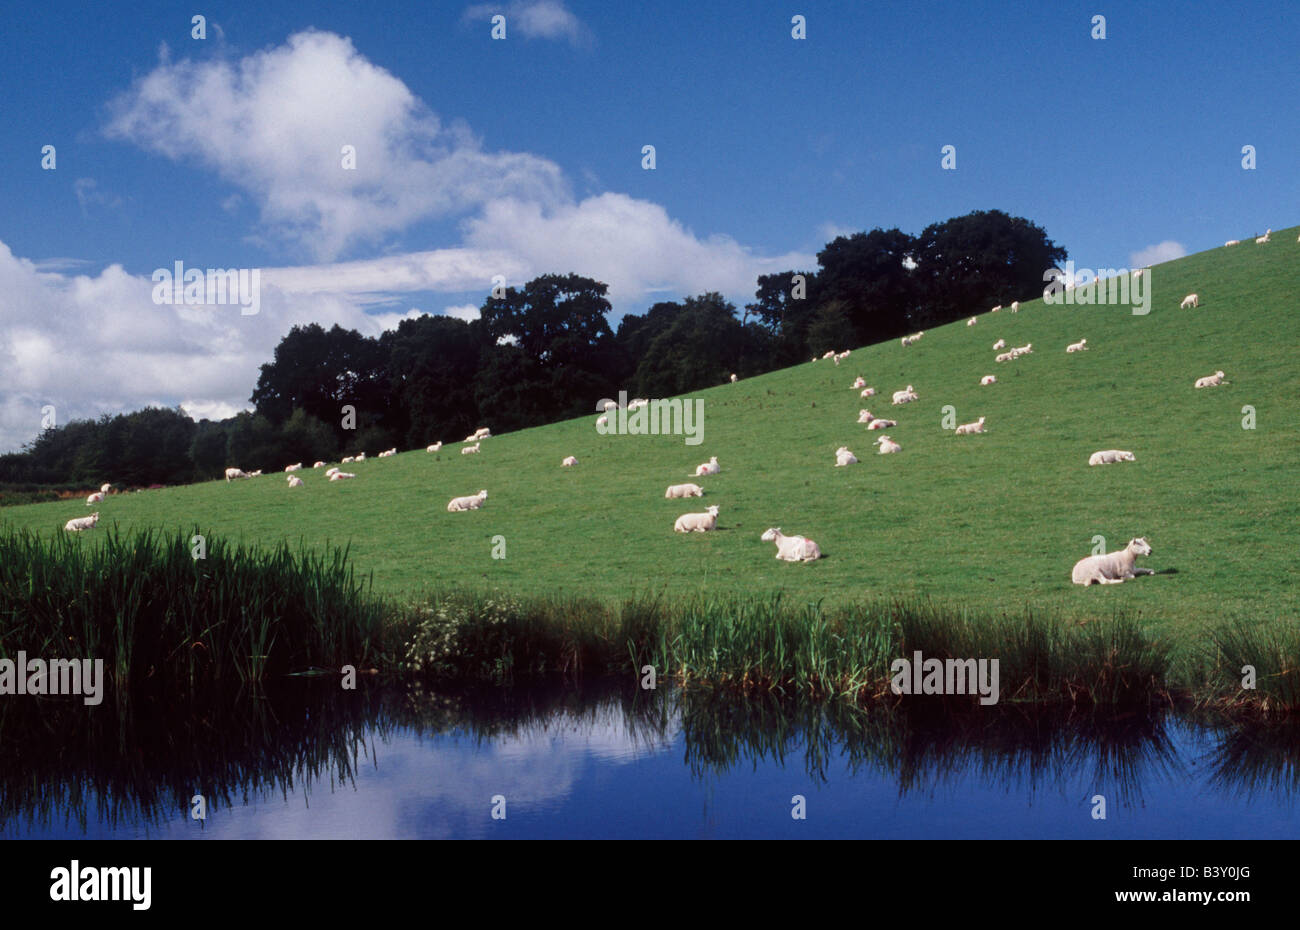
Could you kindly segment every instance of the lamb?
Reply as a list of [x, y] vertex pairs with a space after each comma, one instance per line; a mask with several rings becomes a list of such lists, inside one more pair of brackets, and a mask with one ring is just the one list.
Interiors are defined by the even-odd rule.
[[1013, 360], [1017, 357], [1015, 353], [1011, 351], [999, 354], [995, 358], [995, 362], [1001, 363]]
[[1067, 346], [1066, 350], [1067, 354], [1083, 351], [1087, 351], [1086, 342], [1086, 338], [1078, 342]]
[[487, 499], [488, 493], [485, 489], [479, 492], [475, 495], [454, 498], [448, 503], [447, 508], [448, 512], [459, 512], [479, 509]]
[[868, 430], [876, 430], [895, 427], [897, 426], [897, 421], [886, 419], [873, 419], [867, 426]]
[[833, 350], [829, 350], [820, 357], [823, 359], [827, 359], [834, 358], [836, 354]]
[[909, 384], [905, 390], [894, 392], [892, 399], [893, 405], [899, 405], [915, 401], [919, 399], [918, 395], [915, 392], [913, 386]]
[[995, 312], [993, 313], [999, 312], [1002, 308], [1002, 304], [1001, 306], [1000, 304], [993, 307], [990, 312]]
[[439, 441], [429, 445], [426, 449], [426, 453], [437, 453], [442, 448], [443, 442]]
[[628, 402], [627, 411], [632, 412], [638, 409], [649, 405], [649, 400], [644, 398], [636, 398]]
[[708, 507], [706, 513], [687, 513], [678, 517], [674, 525], [674, 532], [705, 532], [715, 530], [719, 508], [716, 504]]
[[89, 516], [71, 519], [64, 525], [64, 530], [70, 532], [75, 532], [94, 528], [98, 520], [99, 512], [96, 512]]
[[1271, 233], [1271, 228], [1269, 228], [1263, 236], [1259, 237], [1255, 239], [1256, 244], [1262, 244], [1266, 243], [1270, 241]]
[[336, 471], [328, 477], [331, 482], [341, 480], [353, 479], [357, 476], [353, 473], [349, 473], [340, 471]]
[[1004, 349], [1006, 345], [1005, 339], [1000, 339], [995, 342], [992, 347], [992, 351], [996, 351]]
[[225, 478], [227, 482], [237, 478], [249, 478], [250, 476], [237, 467], [232, 467], [225, 470]]
[[247, 477], [254, 477], [261, 476], [263, 472], [259, 469], [248, 473]]
[[462, 455], [479, 453], [481, 442], [475, 442], [473, 445], [467, 446], [460, 450]]
[[607, 413], [615, 411], [618, 409], [618, 405], [616, 401], [608, 400], [603, 403], [603, 411]]
[[578, 465], [578, 461], [576, 457], [572, 456], [566, 456], [562, 462], [562, 467], [570, 467]]
[[1233, 239], [1225, 242], [1225, 247], [1232, 246], [1240, 244], [1240, 240]]
[[1180, 309], [1185, 309], [1189, 307], [1199, 307], [1199, 295], [1193, 292], [1185, 297], [1180, 304]]
[[337, 467], [330, 467], [325, 473], [326, 477], [329, 478], [341, 470]]
[[895, 453], [901, 450], [902, 446], [891, 440], [887, 435], [883, 435], [874, 442], [880, 446], [879, 454], [886, 454]]
[[773, 527], [765, 531], [759, 538], [763, 541], [774, 542], [777, 546], [776, 559], [786, 561], [809, 561], [821, 558], [821, 552], [816, 542], [801, 536], [784, 536], [779, 527]]
[[730, 373], [730, 382], [735, 384], [738, 380], [737, 375], [734, 373]]
[[998, 381], [994, 375], [986, 375], [981, 378], [980, 383], [981, 386], [985, 386], [994, 384]]
[[696, 476], [706, 476], [712, 474], [717, 474], [720, 470], [717, 457], [713, 456], [708, 463], [704, 463], [698, 466], [693, 474]]
[[978, 317], [972, 317], [968, 319], [966, 326], [972, 326], [976, 325], [978, 321]]
[[377, 456], [381, 458], [384, 457], [390, 457], [397, 454], [396, 446], [394, 448], [380, 452]]
[[1213, 375], [1200, 378], [1196, 380], [1194, 387], [1199, 388], [1219, 386], [1224, 383], [1224, 372], [1220, 370]]
[[105, 495], [111, 491], [112, 485], [108, 483], [103, 484], [100, 490]]
[[326, 463], [323, 461], [318, 461], [313, 464], [313, 469], [322, 468], [326, 466]]
[[1133, 277], [1138, 278], [1142, 277], [1144, 270], [1140, 268], [1133, 271]]
[[288, 487], [292, 488], [296, 487], [300, 487], [304, 485], [303, 481], [295, 475], [287, 475]]
[[836, 452], [836, 468], [858, 463], [858, 459], [845, 447], [840, 447]]
[[103, 502], [105, 496], [104, 492], [95, 492], [87, 496], [86, 506], [90, 506], [96, 503]]
[[1014, 358], [1027, 354], [1032, 354], [1032, 343], [1028, 343], [1024, 346], [1018, 347], [1014, 347], [1010, 350], [1013, 358]]
[[1092, 454], [1089, 459], [1089, 466], [1117, 463], [1128, 461], [1135, 461], [1135, 457], [1132, 452], [1119, 450], [1103, 450]]
[[366, 453], [360, 451], [354, 459], [358, 462], [366, 460]]
[[703, 489], [699, 486], [693, 483], [683, 483], [685, 484], [672, 485], [667, 488], [665, 495], [665, 499], [670, 499], [690, 497], [699, 497], [703, 496]]
[[1013, 301], [1011, 305], [1010, 304], [1010, 309], [1012, 313], [1018, 313], [1019, 308], [1020, 306], [1018, 301]]
[[852, 389], [859, 389], [865, 387], [866, 385], [865, 379], [861, 376], [858, 376], [855, 380], [851, 386]]
[[341, 464], [353, 463], [357, 460], [355, 456], [349, 456], [341, 459]]
[[473, 438], [476, 440], [484, 438], [491, 438], [492, 434], [491, 433], [490, 428], [483, 427], [485, 428], [480, 428], [473, 433]]
[[860, 424], [869, 424], [874, 418], [873, 414], [867, 409], [864, 408], [860, 410], [859, 417], [857, 421]]
[[860, 397], [865, 398], [875, 396], [876, 392], [874, 388], [868, 386], [863, 389], [860, 393]]
[[596, 424], [599, 427], [603, 427], [608, 425], [608, 416], [602, 415], [597, 419]]
[[1148, 556], [1152, 554], [1152, 549], [1145, 538], [1136, 538], [1129, 541], [1125, 549], [1116, 552], [1086, 557], [1077, 562], [1073, 567], [1071, 577], [1073, 583], [1087, 586], [1094, 583], [1105, 584], [1117, 584], [1141, 574], [1146, 575], [1154, 574], [1153, 570], [1134, 567], [1137, 556]]
[[286, 466], [284, 470], [286, 472], [292, 472], [297, 471], [302, 469], [302, 462]]
[[955, 431], [955, 435], [961, 435], [979, 433], [983, 433], [984, 429], [985, 417], [981, 416], [976, 422], [959, 425]]

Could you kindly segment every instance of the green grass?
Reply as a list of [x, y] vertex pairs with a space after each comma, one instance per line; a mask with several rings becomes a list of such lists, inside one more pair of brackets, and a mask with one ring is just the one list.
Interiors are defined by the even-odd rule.
[[[643, 592], [668, 598], [783, 595], [785, 605], [845, 605], [875, 598], [927, 599], [989, 617], [1040, 611], [1078, 622], [1129, 615], [1149, 634], [1184, 651], [1206, 641], [1206, 630], [1237, 622], [1296, 623], [1300, 598], [1294, 579], [1296, 522], [1300, 512], [1300, 436], [1297, 432], [1300, 252], [1295, 229], [1275, 233], [1272, 243], [1213, 250], [1153, 268], [1153, 312], [1137, 317], [1126, 307], [1047, 307], [1039, 302], [930, 331], [911, 349], [891, 343], [856, 350], [840, 367], [821, 360], [697, 393], [705, 400], [704, 444], [688, 447], [679, 436], [599, 436], [590, 417], [488, 439], [478, 456], [418, 451], [350, 466], [356, 481], [327, 484], [319, 472], [303, 473], [308, 486], [290, 491], [281, 474], [111, 497], [100, 506], [101, 529], [76, 536], [69, 544], [93, 549], [113, 524], [126, 529], [201, 525], [232, 541], [266, 547], [348, 545], [357, 570], [373, 575], [375, 590], [413, 602], [449, 590], [592, 598], [612, 605]], [[1111, 550], [1145, 534], [1155, 552], [1141, 564], [1166, 573], [1115, 586], [1080, 588], [1069, 583], [1070, 565], [1090, 551], [1098, 534]], [[67, 519], [91, 512], [79, 501], [4, 508], [0, 524], [56, 536]], [[757, 536], [772, 524], [816, 539], [827, 558], [811, 564], [782, 564]], [[890, 433], [903, 452], [878, 457], [856, 415], [863, 405], [900, 422]], [[707, 496], [687, 503], [662, 498], [666, 485], [684, 481], [710, 454], [719, 456], [722, 474], [701, 480]], [[719, 532], [685, 536], [671, 532], [677, 514], [720, 504]], [[988, 434], [959, 438], [939, 427], [944, 404], [954, 405], [959, 423], [987, 416]], [[1132, 449], [1136, 463], [1089, 469], [1087, 455], [1101, 448]], [[1034, 354], [998, 366], [989, 347], [997, 339], [1035, 346]], [[484, 488], [491, 494], [480, 512], [448, 514], [446, 501]], [[911, 382], [921, 402], [894, 409], [887, 396]], [[1192, 381], [1220, 368], [1232, 384], [1194, 391]], [[859, 373], [882, 395], [863, 402], [849, 386]], [[863, 464], [834, 469], [834, 449], [851, 447]], [[1191, 290], [1200, 293], [1201, 309], [1180, 311], [1177, 303]], [[1090, 352], [1066, 356], [1064, 346], [1086, 336]], [[1242, 406], [1256, 409], [1257, 429], [1242, 430]], [[491, 558], [497, 535], [505, 538], [506, 559]], [[240, 462], [241, 467], [273, 470], [284, 463]], [[559, 466], [570, 453], [582, 462], [576, 469]], [[979, 387], [988, 372], [1002, 383]]]

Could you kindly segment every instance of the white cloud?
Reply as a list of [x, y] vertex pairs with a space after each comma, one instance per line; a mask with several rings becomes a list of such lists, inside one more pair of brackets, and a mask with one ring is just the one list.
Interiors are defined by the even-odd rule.
[[1167, 240], [1130, 254], [1129, 263], [1131, 268], [1142, 268], [1181, 258], [1187, 255], [1187, 250], [1182, 244], [1171, 240]]
[[469, 322], [479, 319], [481, 310], [480, 306], [472, 304], [466, 304], [445, 307], [442, 314], [444, 315]]
[[500, 5], [480, 4], [467, 8], [462, 15], [463, 21], [490, 21], [493, 15], [505, 14], [507, 41], [513, 31], [527, 39], [564, 39], [576, 46], [587, 46], [593, 42], [592, 32], [559, 0], [511, 0], [504, 8]]

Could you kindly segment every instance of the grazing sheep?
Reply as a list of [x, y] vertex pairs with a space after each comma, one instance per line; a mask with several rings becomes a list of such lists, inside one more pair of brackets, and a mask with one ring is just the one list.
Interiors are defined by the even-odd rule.
[[1018, 301], [1014, 301], [1010, 306], [1011, 313], [1018, 313], [1019, 308], [1020, 306]]
[[284, 470], [286, 472], [292, 472], [297, 471], [302, 469], [302, 462], [286, 466]]
[[909, 384], [905, 390], [894, 392], [892, 399], [893, 405], [899, 405], [919, 400], [918, 396], [915, 392], [913, 386]]
[[323, 461], [318, 461], [313, 464], [313, 469], [326, 467], [326, 463]]
[[895, 442], [885, 435], [883, 435], [874, 442], [880, 446], [879, 450], [879, 454], [886, 454], [895, 453], [901, 450], [901, 445]]
[[974, 326], [978, 321], [978, 317], [972, 317], [968, 319], [966, 326], [970, 326]]
[[703, 489], [699, 486], [693, 483], [683, 483], [685, 484], [672, 485], [667, 488], [665, 495], [665, 499], [672, 499], [690, 497], [699, 497], [703, 496]]
[[955, 435], [961, 435], [979, 433], [983, 433], [984, 429], [985, 417], [981, 416], [976, 422], [959, 425], [955, 431]]
[[852, 389], [859, 389], [865, 387], [866, 385], [865, 379], [861, 376], [858, 376], [855, 380], [851, 386]]
[[578, 465], [578, 461], [576, 457], [572, 456], [566, 456], [562, 462], [562, 467], [570, 467]]
[[996, 377], [993, 375], [987, 375], [982, 377], [980, 381], [980, 385], [983, 386], [991, 385], [996, 383]]
[[64, 531], [75, 532], [94, 528], [98, 520], [99, 512], [96, 512], [89, 516], [71, 519], [64, 526]]
[[328, 477], [331, 482], [341, 480], [353, 479], [357, 476], [353, 473], [349, 473], [340, 471], [336, 471]]
[[863, 389], [860, 393], [860, 397], [865, 398], [875, 396], [876, 392], [874, 388], [868, 386]]
[[237, 467], [232, 467], [225, 470], [225, 479], [228, 482], [236, 478], [249, 478], [250, 476]]
[[439, 452], [443, 444], [441, 440], [437, 442], [429, 445], [426, 449], [426, 453], [434, 453]]
[[1083, 351], [1087, 351], [1086, 342], [1086, 338], [1078, 342], [1067, 346], [1066, 350], [1067, 354]]
[[1271, 228], [1269, 228], [1263, 236], [1259, 237], [1255, 239], [1256, 244], [1262, 244], [1266, 243], [1270, 241], [1271, 233]]
[[736, 373], [731, 373], [729, 379], [731, 383], [736, 383], [738, 380]]
[[467, 446], [460, 450], [462, 455], [479, 453], [481, 442], [475, 442], [473, 445]]
[[599, 427], [603, 427], [608, 425], [608, 416], [602, 415], [597, 419], [596, 424]]
[[103, 502], [105, 496], [104, 492], [95, 492], [88, 495], [86, 502], [86, 506], [90, 506], [96, 503]]
[[1089, 466], [1117, 463], [1128, 461], [1135, 461], [1135, 457], [1132, 452], [1119, 450], [1103, 450], [1092, 454], [1089, 459]]
[[1225, 373], [1220, 370], [1213, 375], [1204, 377], [1197, 379], [1194, 385], [1195, 388], [1201, 388], [1219, 386], [1224, 383]]
[[1199, 307], [1199, 298], [1198, 294], [1194, 293], [1186, 296], [1180, 304], [1180, 309], [1185, 309], [1189, 307]]
[[304, 482], [300, 478], [295, 475], [287, 475], [288, 487], [292, 488], [303, 486]]
[[995, 358], [995, 362], [1001, 363], [1013, 360], [1017, 357], [1015, 353], [1011, 351], [999, 354]]
[[858, 463], [858, 459], [845, 447], [840, 447], [836, 452], [836, 468]]
[[448, 512], [456, 512], [474, 510], [479, 509], [487, 499], [488, 493], [485, 489], [479, 492], [475, 495], [464, 497], [453, 498], [449, 503], [447, 507]]
[[1094, 583], [1105, 584], [1116, 584], [1135, 577], [1140, 574], [1154, 574], [1153, 570], [1134, 567], [1137, 556], [1148, 556], [1152, 554], [1152, 550], [1146, 538], [1136, 538], [1129, 541], [1125, 549], [1116, 552], [1086, 557], [1077, 562], [1073, 567], [1071, 577], [1073, 583], [1087, 586]]
[[1240, 240], [1233, 239], [1225, 242], [1225, 247], [1240, 244]]
[[674, 532], [703, 532], [715, 530], [719, 508], [716, 504], [708, 507], [706, 513], [690, 513], [679, 516], [674, 525]]
[[993, 344], [992, 349], [994, 351], [998, 351], [1004, 349], [1006, 345], [1005, 339], [1000, 338]]
[[100, 490], [102, 494], [107, 494], [111, 489], [113, 485], [107, 483], [102, 485]]
[[720, 470], [717, 457], [713, 456], [708, 463], [701, 464], [695, 469], [694, 476], [706, 476], [712, 474], [717, 474]]
[[777, 546], [776, 559], [790, 562], [815, 560], [821, 558], [821, 552], [816, 542], [801, 536], [784, 536], [779, 527], [773, 527], [765, 531], [759, 538], [763, 541], [774, 542]]

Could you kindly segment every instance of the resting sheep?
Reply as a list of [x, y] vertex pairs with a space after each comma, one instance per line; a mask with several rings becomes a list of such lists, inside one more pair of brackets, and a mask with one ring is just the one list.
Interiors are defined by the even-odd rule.
[[980, 385], [983, 386], [991, 385], [996, 383], [996, 377], [993, 375], [987, 375], [982, 377], [980, 381]]
[[1129, 541], [1125, 549], [1116, 552], [1086, 557], [1077, 562], [1073, 567], [1071, 577], [1073, 583], [1087, 586], [1094, 583], [1105, 584], [1116, 584], [1135, 577], [1140, 574], [1154, 574], [1153, 570], [1134, 567], [1137, 556], [1148, 556], [1152, 554], [1152, 550], [1146, 538], [1136, 538]]
[[1189, 307], [1199, 307], [1199, 295], [1193, 292], [1185, 297], [1180, 304], [1180, 309], [1185, 309]]
[[696, 476], [705, 476], [718, 473], [721, 470], [716, 456], [713, 456], [708, 463], [704, 463], [698, 466], [693, 474]]
[[434, 453], [439, 452], [443, 444], [441, 440], [437, 442], [429, 445], [426, 449], [426, 453]]
[[993, 344], [992, 349], [994, 351], [998, 351], [1004, 349], [1006, 345], [1005, 339], [999, 339]]
[[879, 454], [886, 454], [895, 453], [901, 450], [901, 446], [892, 440], [887, 436], [883, 435], [874, 442], [880, 446]]
[[1127, 461], [1135, 461], [1135, 457], [1132, 452], [1119, 450], [1104, 450], [1093, 453], [1090, 457], [1088, 464], [1092, 466], [1124, 462]]
[[100, 514], [96, 512], [89, 516], [71, 519], [64, 526], [65, 531], [74, 532], [94, 528]]
[[88, 495], [86, 502], [86, 507], [103, 501], [105, 497], [105, 493], [101, 491], [99, 492], [95, 492]]
[[875, 396], [876, 392], [874, 388], [868, 386], [863, 389], [860, 394], [860, 397], [865, 398]]
[[479, 428], [473, 435], [473, 439], [491, 438], [492, 434], [491, 433], [490, 428], [483, 427], [485, 428]]
[[801, 536], [784, 536], [779, 527], [773, 527], [765, 531], [759, 538], [763, 541], [774, 542], [777, 546], [776, 559], [786, 561], [809, 561], [819, 559], [822, 555], [816, 542]]
[[1266, 243], [1270, 241], [1271, 233], [1271, 228], [1269, 228], [1263, 236], [1259, 237], [1255, 239], [1256, 244], [1262, 244]]
[[284, 472], [292, 472], [297, 471], [302, 469], [302, 463], [300, 462], [295, 464], [289, 465], [284, 468]]
[[1032, 354], [1032, 343], [1028, 343], [1024, 346], [1018, 347], [1014, 347], [1010, 350], [1013, 358], [1016, 358], [1022, 355]]
[[845, 447], [840, 447], [836, 452], [836, 468], [858, 463], [858, 459]]
[[332, 475], [339, 472], [341, 470], [337, 467], [331, 467], [325, 472], [326, 478], [332, 477]]
[[852, 389], [859, 389], [865, 387], [866, 385], [865, 379], [861, 376], [858, 376], [855, 380], [851, 386]]
[[293, 488], [303, 486], [304, 482], [298, 477], [294, 475], [287, 476], [288, 483], [288, 487]]
[[247, 477], [254, 477], [261, 476], [263, 472], [259, 469], [248, 473]]
[[976, 422], [959, 425], [955, 431], [955, 435], [964, 435], [984, 432], [985, 417], [981, 416]]
[[1001, 363], [1013, 360], [1018, 356], [1013, 352], [1009, 351], [995, 356], [995, 362]]
[[596, 425], [599, 427], [603, 427], [608, 425], [608, 416], [603, 415], [597, 418]]
[[897, 421], [880, 418], [878, 419], [872, 419], [867, 425], [868, 430], [876, 430], [895, 427], [897, 426]]
[[1078, 342], [1067, 346], [1066, 350], [1067, 354], [1083, 351], [1087, 351], [1086, 342], [1087, 342], [1086, 338]]
[[608, 400], [603, 403], [603, 411], [607, 413], [618, 410], [618, 405], [616, 401]]
[[326, 463], [323, 461], [318, 461], [313, 464], [313, 469], [326, 467]]
[[1240, 244], [1240, 240], [1233, 239], [1225, 242], [1225, 247]]
[[562, 462], [562, 467], [570, 467], [578, 465], [578, 461], [576, 457], [572, 456], [566, 456]]
[[1194, 387], [1199, 388], [1219, 386], [1224, 382], [1224, 372], [1220, 370], [1213, 375], [1200, 378], [1196, 380]]
[[462, 455], [478, 453], [480, 450], [480, 442], [475, 442], [473, 445], [467, 446], [460, 450]]
[[340, 471], [336, 471], [328, 477], [331, 482], [341, 480], [353, 479], [357, 476], [353, 473], [349, 473]]
[[356, 461], [356, 456], [349, 456], [341, 459], [341, 464], [352, 463]]
[[913, 386], [909, 384], [905, 390], [893, 392], [892, 402], [895, 406], [919, 400], [919, 396], [915, 393]]
[[703, 489], [699, 486], [693, 483], [686, 483], [682, 484], [674, 485], [668, 487], [665, 494], [665, 499], [671, 499], [691, 497], [699, 497], [703, 496]]
[[715, 530], [719, 508], [716, 504], [708, 507], [706, 513], [690, 513], [679, 516], [674, 525], [674, 532], [703, 532]]
[[459, 512], [479, 509], [487, 499], [488, 493], [485, 489], [474, 495], [463, 497], [453, 498], [449, 503], [447, 507], [448, 512]]

